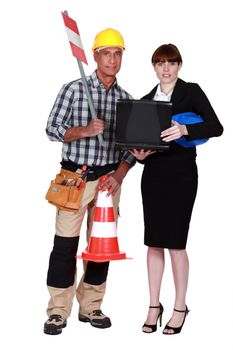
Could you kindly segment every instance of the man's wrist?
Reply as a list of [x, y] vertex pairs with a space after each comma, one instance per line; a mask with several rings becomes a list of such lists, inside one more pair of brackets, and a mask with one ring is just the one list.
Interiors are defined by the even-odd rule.
[[85, 131], [86, 127], [74, 127], [67, 129], [67, 130], [64, 136], [64, 142], [70, 142], [86, 137]]
[[121, 177], [122, 181], [126, 175], [131, 167], [131, 165], [127, 162], [124, 160], [122, 160], [119, 165], [116, 171], [117, 175], [118, 175]]

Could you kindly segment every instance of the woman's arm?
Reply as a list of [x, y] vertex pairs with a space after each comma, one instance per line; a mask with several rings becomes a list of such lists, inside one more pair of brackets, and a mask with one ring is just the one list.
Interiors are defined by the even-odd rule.
[[186, 125], [188, 134], [187, 139], [192, 140], [202, 138], [207, 138], [219, 136], [223, 133], [223, 127], [220, 122], [215, 112], [203, 90], [199, 86], [198, 84], [190, 84], [190, 89], [191, 97], [193, 112], [199, 115], [204, 119], [203, 123], [192, 124]]

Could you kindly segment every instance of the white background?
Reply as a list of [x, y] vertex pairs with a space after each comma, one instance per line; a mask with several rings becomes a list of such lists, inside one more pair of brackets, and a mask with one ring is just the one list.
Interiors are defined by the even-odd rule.
[[[12, 349], [15, 344], [24, 349], [63, 349], [67, 347], [89, 349], [120, 349], [158, 346], [162, 349], [188, 349], [220, 347], [232, 348], [231, 330], [232, 326], [232, 201], [232, 140], [230, 136], [232, 128], [232, 14], [229, 1], [202, 0], [132, 1], [119, 0], [115, 1], [67, 1], [13, 1], [9, 0], [1, 8], [0, 20], [1, 32], [1, 138], [1, 252], [0, 256], [1, 276], [1, 342], [5, 342], [4, 349]], [[127, 48], [118, 78], [119, 84], [137, 98], [150, 91], [157, 81], [150, 62], [151, 56], [156, 47], [164, 43], [175, 43], [182, 53], [184, 64], [179, 76], [185, 80], [199, 83], [209, 98], [225, 129], [224, 135], [220, 138], [211, 140], [198, 148], [199, 188], [192, 219], [187, 249], [190, 257], [190, 279], [187, 303], [191, 310], [181, 335], [172, 337], [163, 336], [161, 331], [148, 335], [141, 332], [141, 327], [145, 319], [149, 302], [146, 269], [146, 248], [143, 244], [143, 226], [140, 184], [142, 166], [137, 164], [124, 181], [118, 230], [119, 248], [134, 259], [113, 262], [110, 267], [107, 291], [102, 310], [111, 317], [113, 326], [106, 330], [99, 330], [77, 321], [78, 306], [75, 300], [72, 314], [67, 327], [60, 336], [54, 337], [44, 335], [42, 330], [46, 315], [45, 311], [48, 299], [46, 276], [49, 256], [53, 243], [55, 209], [43, 199], [50, 181], [58, 170], [62, 144], [49, 142], [44, 131], [49, 113], [59, 90], [63, 84], [79, 77], [78, 65], [71, 54], [61, 14], [64, 9], [77, 21], [89, 65], [84, 67], [86, 74], [90, 74], [95, 68], [91, 50], [95, 34], [108, 26], [122, 31]], [[168, 321], [172, 312], [174, 292], [169, 258], [166, 254], [166, 269], [162, 288], [161, 301], [165, 306], [164, 324]], [[85, 247], [84, 230], [79, 247], [79, 254]], [[81, 274], [82, 262], [78, 260], [78, 274]]]

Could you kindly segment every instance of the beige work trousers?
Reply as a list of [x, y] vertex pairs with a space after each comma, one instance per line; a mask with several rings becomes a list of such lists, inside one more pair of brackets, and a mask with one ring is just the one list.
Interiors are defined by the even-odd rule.
[[[75, 293], [79, 304], [79, 313], [86, 315], [92, 311], [100, 308], [106, 289], [106, 282], [99, 285], [93, 285], [83, 282], [84, 273], [77, 288], [77, 284], [76, 277], [74, 284], [67, 288], [57, 288], [48, 286], [48, 290], [50, 295], [47, 311], [48, 316], [54, 314], [58, 314], [66, 319], [70, 316]], [[98, 192], [99, 178], [97, 181], [87, 181], [79, 212], [70, 212], [58, 209], [56, 216], [56, 235], [63, 237], [76, 237], [80, 235], [81, 226], [86, 212], [87, 210], [87, 227], [86, 234], [87, 242], [88, 244], [91, 233], [94, 211]], [[118, 216], [118, 211], [120, 196], [120, 188], [117, 193], [113, 197], [113, 204], [116, 221]], [[84, 263], [84, 272], [85, 270], [85, 261]]]

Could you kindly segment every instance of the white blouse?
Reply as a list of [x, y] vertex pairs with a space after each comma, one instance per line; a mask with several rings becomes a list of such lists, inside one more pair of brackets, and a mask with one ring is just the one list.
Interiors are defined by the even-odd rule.
[[158, 101], [165, 101], [170, 102], [171, 97], [173, 90], [173, 89], [167, 94], [163, 93], [161, 90], [160, 83], [157, 88], [157, 90], [153, 98], [153, 100]]

